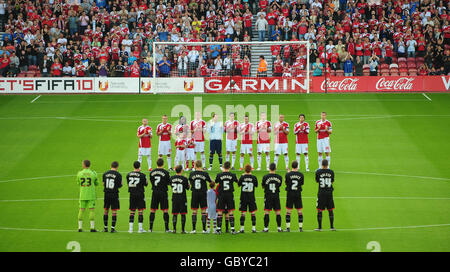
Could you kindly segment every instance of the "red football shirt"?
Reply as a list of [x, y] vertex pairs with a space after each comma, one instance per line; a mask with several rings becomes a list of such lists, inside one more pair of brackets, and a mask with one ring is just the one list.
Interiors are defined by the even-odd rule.
[[[139, 139], [139, 148], [151, 148], [151, 141], [150, 136], [144, 136]], [[151, 135], [152, 134], [152, 130], [150, 126], [144, 126], [142, 125], [138, 128], [137, 133], [139, 134], [146, 133]]]
[[267, 129], [271, 128], [271, 123], [268, 121], [258, 121], [256, 125], [256, 128], [258, 132], [258, 136], [257, 143], [260, 144], [270, 143], [270, 136], [268, 132], [267, 133]]
[[299, 122], [295, 124], [294, 129], [294, 134], [296, 134], [296, 143], [299, 144], [307, 144], [308, 142], [308, 138], [309, 130], [310, 128], [308, 123], [306, 122], [304, 122], [302, 123]]
[[275, 127], [274, 125], [275, 139], [275, 143], [286, 144], [288, 143], [287, 134], [285, 134], [282, 130], [283, 126], [285, 130], [289, 131], [289, 125], [288, 123], [283, 121], [282, 123], [276, 123]]
[[171, 136], [169, 132], [171, 131], [172, 127], [172, 125], [168, 123], [165, 124], [161, 123], [157, 126], [157, 131], [158, 133], [162, 133], [159, 140], [162, 141], [169, 141], [171, 140]]
[[224, 132], [226, 132], [227, 139], [232, 140], [236, 140], [237, 138], [237, 130], [239, 126], [239, 122], [235, 120], [236, 121], [233, 121], [229, 120], [225, 122], [224, 128]]
[[318, 135], [318, 139], [321, 139], [329, 137], [329, 134], [327, 130], [326, 132], [326, 128], [327, 126], [329, 130], [330, 129], [332, 128], [331, 124], [332, 123], [327, 120], [323, 121], [321, 120], [317, 120], [315, 126], [316, 129], [319, 128]]
[[206, 122], [202, 120], [193, 120], [192, 122], [191, 120], [190, 127], [191, 131], [193, 131], [193, 137], [196, 142], [204, 142], [204, 132], [203, 132], [206, 125]]
[[252, 144], [253, 142], [252, 138], [253, 130], [254, 129], [253, 124], [250, 123], [246, 124], [244, 123], [240, 125], [240, 133], [242, 134], [241, 143], [242, 144]]

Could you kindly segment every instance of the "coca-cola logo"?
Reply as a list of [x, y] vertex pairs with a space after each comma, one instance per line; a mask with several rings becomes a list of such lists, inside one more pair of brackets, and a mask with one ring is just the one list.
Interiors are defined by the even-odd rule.
[[[359, 79], [357, 78], [346, 78], [342, 80], [328, 80], [326, 81], [327, 91], [356, 91], [358, 86], [358, 83]], [[321, 90], [324, 91], [325, 89], [325, 80], [323, 80], [321, 86]]]
[[414, 78], [412, 77], [402, 77], [397, 79], [387, 80], [386, 78], [382, 77], [377, 81], [376, 86], [376, 90], [412, 90], [413, 88], [413, 84]]

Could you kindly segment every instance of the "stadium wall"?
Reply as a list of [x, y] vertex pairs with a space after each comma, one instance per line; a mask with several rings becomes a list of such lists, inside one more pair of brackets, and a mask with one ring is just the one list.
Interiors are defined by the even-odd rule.
[[[78, 93], [82, 94], [89, 93], [138, 93], [149, 94], [158, 93], [288, 93], [306, 93], [306, 87], [304, 78], [263, 77], [259, 78], [227, 77], [192, 78], [111, 78], [104, 77], [90, 78], [86, 77], [78, 78], [63, 77], [31, 78], [0, 78], [0, 94], [24, 94], [41, 93], [68, 94]], [[390, 76], [386, 77], [366, 76], [359, 77], [327, 77], [327, 91], [339, 93], [366, 92], [448, 92], [450, 88], [450, 76]], [[325, 77], [311, 77], [310, 92], [320, 93], [325, 91]]]

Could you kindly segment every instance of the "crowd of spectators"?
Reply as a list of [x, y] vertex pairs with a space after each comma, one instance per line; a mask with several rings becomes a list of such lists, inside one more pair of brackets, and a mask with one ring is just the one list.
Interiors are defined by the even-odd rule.
[[[448, 14], [450, 2], [443, 0], [390, 1], [384, 0], [174, 0], [0, 0], [0, 26], [2, 33], [0, 44], [0, 76], [152, 76], [154, 56], [157, 76], [169, 76], [175, 74], [179, 76], [251, 75], [251, 60], [251, 47], [243, 45], [175, 46], [160, 46], [153, 48], [153, 41], [191, 42], [210, 41], [251, 41], [253, 31], [257, 31], [259, 41], [309, 41], [311, 46], [310, 59], [312, 75], [324, 75], [325, 66], [328, 72], [343, 71], [346, 76], [363, 75], [366, 68], [371, 75], [380, 74], [380, 65], [396, 66], [401, 58], [414, 61], [418, 74], [450, 74], [450, 30]], [[306, 49], [304, 45], [279, 46], [275, 42], [272, 48], [273, 75], [301, 76], [306, 64]]]

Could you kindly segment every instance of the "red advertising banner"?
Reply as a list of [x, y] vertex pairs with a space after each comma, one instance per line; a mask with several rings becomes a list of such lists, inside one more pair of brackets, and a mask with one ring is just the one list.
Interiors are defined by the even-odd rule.
[[[304, 78], [293, 78], [271, 77], [248, 78], [242, 77], [213, 77], [209, 78], [205, 78], [204, 92], [209, 93], [302, 93], [306, 92], [305, 82]], [[230, 84], [234, 82], [234, 84]]]
[[[450, 76], [388, 76], [384, 77], [374, 76], [363, 76], [361, 77], [333, 77], [327, 78], [327, 92], [442, 92], [449, 91], [450, 87]], [[310, 92], [325, 92], [325, 77], [313, 77]]]
[[[388, 76], [384, 77], [376, 76], [361, 76], [359, 77], [331, 77], [327, 78], [327, 92], [426, 92], [445, 92], [450, 90], [450, 76]], [[207, 93], [302, 93], [306, 92], [305, 78], [264, 77], [256, 78], [234, 77], [212, 77], [210, 78], [205, 78], [205, 86], [204, 91]], [[310, 77], [310, 92], [317, 92], [315, 93], [325, 92], [325, 77]], [[231, 84], [233, 80], [235, 84]]]

